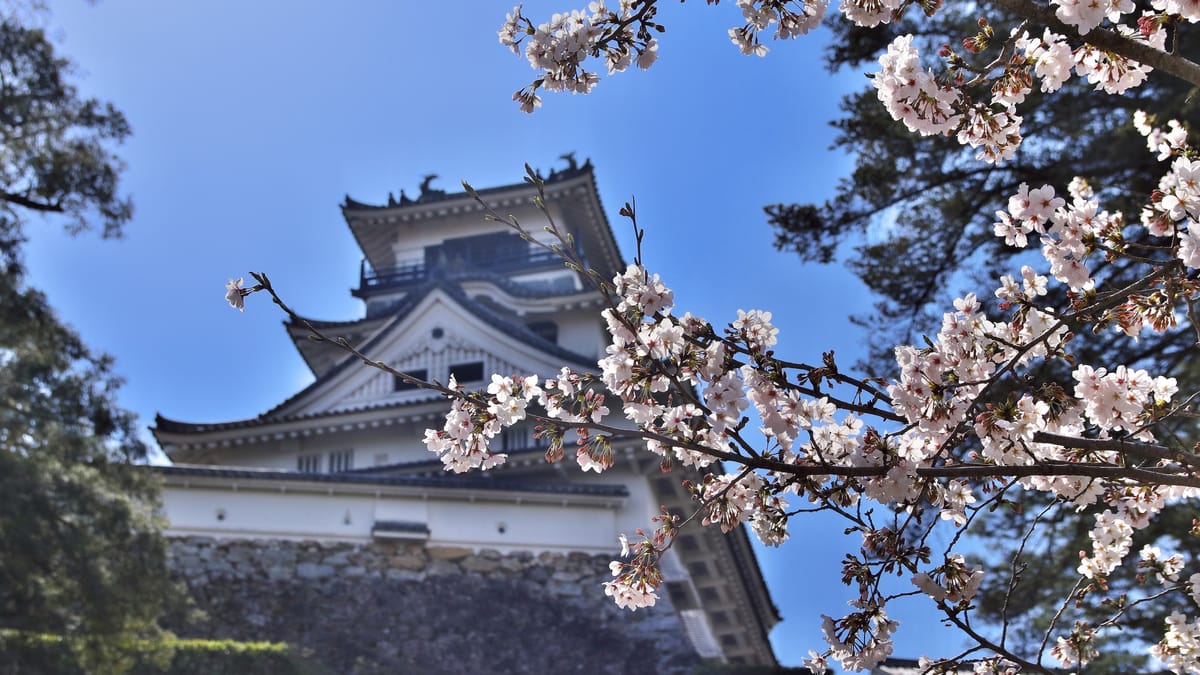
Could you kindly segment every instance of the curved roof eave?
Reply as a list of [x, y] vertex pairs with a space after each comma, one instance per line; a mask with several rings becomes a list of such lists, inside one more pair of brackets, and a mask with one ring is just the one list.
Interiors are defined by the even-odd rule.
[[473, 490], [495, 492], [558, 495], [573, 495], [587, 497], [625, 498], [629, 496], [628, 487], [618, 484], [570, 483], [561, 481], [541, 482], [496, 478], [482, 474], [464, 475], [379, 476], [338, 473], [332, 474], [313, 474], [248, 467], [221, 467], [181, 464], [168, 466], [155, 466], [151, 469], [167, 477], [187, 478], [237, 479], [270, 482], [284, 481], [327, 485], [351, 485], [419, 488], [447, 490]]
[[[594, 362], [584, 356], [566, 349], [534, 333], [522, 324], [513, 323], [479, 303], [470, 299], [460, 287], [444, 280], [438, 280], [425, 284], [409, 293], [397, 308], [396, 313], [363, 344], [357, 348], [367, 354], [389, 334], [400, 327], [411, 312], [429, 295], [439, 289], [466, 310], [494, 328], [540, 351], [564, 361], [564, 365], [571, 365], [587, 370], [595, 369]], [[225, 423], [201, 424], [178, 421], [156, 414], [154, 431], [157, 439], [159, 430], [179, 434], [204, 433], [218, 429], [242, 428], [293, 419], [291, 415], [279, 415], [282, 410], [294, 405], [322, 387], [331, 379], [351, 367], [362, 364], [358, 358], [348, 353], [338, 363], [303, 389], [257, 417]], [[440, 395], [430, 393], [431, 397], [440, 399]], [[402, 406], [408, 404], [388, 404], [394, 406]]]
[[[385, 205], [368, 205], [348, 197], [341, 207], [346, 222], [360, 249], [373, 265], [387, 265], [376, 249], [379, 242], [391, 238], [380, 233], [381, 227], [389, 231], [399, 223], [423, 220], [433, 221], [443, 216], [474, 212], [482, 213], [483, 209], [470, 194], [463, 191]], [[592, 165], [589, 161], [580, 166], [563, 172], [552, 172], [545, 182], [546, 202], [555, 202], [579, 191], [586, 195], [582, 216], [591, 224], [592, 238], [591, 255], [600, 254], [604, 264], [592, 265], [606, 278], [623, 270], [625, 266], [599, 196]], [[476, 190], [476, 195], [504, 204], [516, 201], [529, 202], [538, 193], [530, 183], [524, 182]]]

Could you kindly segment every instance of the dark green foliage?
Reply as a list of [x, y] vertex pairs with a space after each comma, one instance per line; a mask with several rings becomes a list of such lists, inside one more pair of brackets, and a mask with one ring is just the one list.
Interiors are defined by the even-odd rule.
[[[134, 641], [121, 649], [125, 657], [124, 665], [130, 675], [321, 675], [326, 672], [317, 665], [304, 659], [285, 644], [220, 640], [184, 640], [169, 638], [158, 641]], [[68, 641], [45, 635], [32, 636], [0, 633], [0, 675], [81, 675], [95, 671], [80, 661]]]
[[22, 257], [23, 230], [30, 214], [60, 222], [72, 233], [94, 226], [107, 236], [116, 236], [131, 214], [130, 202], [116, 191], [122, 166], [109, 147], [130, 133], [124, 117], [107, 104], [81, 99], [65, 79], [70, 63], [56, 57], [43, 33], [8, 21], [0, 23], [0, 134], [5, 152], [0, 160], [0, 629], [61, 635], [80, 665], [103, 672], [118, 672], [123, 658], [119, 644], [158, 634], [157, 619], [182, 596], [167, 579], [165, 548], [158, 513], [158, 488], [155, 475], [134, 466], [147, 455], [131, 414], [117, 407], [114, 396], [120, 381], [111, 374], [111, 359], [92, 354], [74, 331], [60, 322], [43, 294], [27, 285]]
[[6, 150], [0, 168], [0, 213], [18, 227], [26, 212], [61, 214], [64, 224], [72, 233], [97, 226], [105, 236], [116, 236], [132, 214], [131, 201], [118, 193], [118, 178], [124, 166], [110, 148], [130, 135], [130, 128], [124, 116], [109, 103], [79, 98], [76, 89], [65, 80], [72, 68], [70, 62], [55, 55], [53, 47], [41, 30], [23, 27], [10, 20], [0, 22], [0, 145]]

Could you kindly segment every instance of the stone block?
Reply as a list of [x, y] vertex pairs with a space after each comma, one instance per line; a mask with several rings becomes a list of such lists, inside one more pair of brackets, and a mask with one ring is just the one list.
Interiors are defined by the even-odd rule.
[[333, 575], [334, 569], [332, 566], [309, 563], [302, 563], [296, 566], [296, 574], [302, 578], [323, 578]]
[[498, 569], [500, 565], [499, 561], [495, 559], [490, 559], [479, 556], [471, 556], [462, 560], [460, 563], [461, 568], [469, 572], [487, 573]]
[[426, 570], [427, 574], [431, 576], [449, 575], [456, 574], [462, 574], [459, 566], [452, 562], [446, 560], [434, 559], [428, 566]]
[[426, 564], [426, 560], [420, 555], [394, 555], [389, 561], [389, 567], [394, 569], [415, 570], [420, 570], [425, 568]]
[[409, 581], [422, 581], [425, 577], [424, 573], [410, 570], [398, 569], [388, 569], [385, 576], [388, 580]]
[[343, 550], [326, 556], [322, 559], [322, 563], [327, 565], [338, 566], [348, 564], [350, 552]]
[[500, 569], [510, 572], [515, 572], [523, 569], [527, 566], [528, 561], [521, 560], [515, 557], [504, 557], [499, 562]]
[[547, 586], [551, 593], [560, 596], [579, 596], [583, 594], [583, 589], [580, 585], [576, 583], [556, 581], [551, 581]]
[[428, 555], [435, 560], [460, 560], [473, 554], [472, 549], [459, 547], [429, 547], [427, 550]]

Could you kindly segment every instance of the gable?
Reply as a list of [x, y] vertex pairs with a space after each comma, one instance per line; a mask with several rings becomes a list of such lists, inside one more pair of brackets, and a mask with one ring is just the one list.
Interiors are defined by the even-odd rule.
[[[466, 382], [460, 373], [459, 382], [470, 387], [482, 386], [492, 373], [554, 375], [563, 365], [594, 370], [594, 365], [535, 336], [523, 325], [503, 323], [503, 319], [442, 286], [436, 286], [408, 311], [396, 316], [358, 346], [370, 360], [382, 362], [402, 372], [417, 374], [423, 370], [424, 379], [446, 382], [453, 368], [477, 381]], [[348, 355], [324, 377], [271, 412], [269, 417], [317, 414], [361, 409], [378, 405], [426, 401], [438, 394], [424, 390], [397, 390], [394, 375], [360, 364], [356, 358]]]

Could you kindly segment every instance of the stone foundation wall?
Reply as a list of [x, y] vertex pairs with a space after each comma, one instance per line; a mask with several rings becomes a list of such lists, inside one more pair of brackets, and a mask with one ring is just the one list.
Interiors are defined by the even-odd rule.
[[607, 557], [578, 554], [533, 554], [429, 547], [411, 542], [375, 542], [365, 545], [306, 542], [222, 540], [192, 536], [171, 540], [172, 568], [187, 585], [204, 618], [175, 629], [181, 636], [286, 641], [337, 673], [689, 673], [699, 661], [666, 597], [654, 608], [632, 612], [617, 609], [604, 594], [600, 584], [610, 578]]

